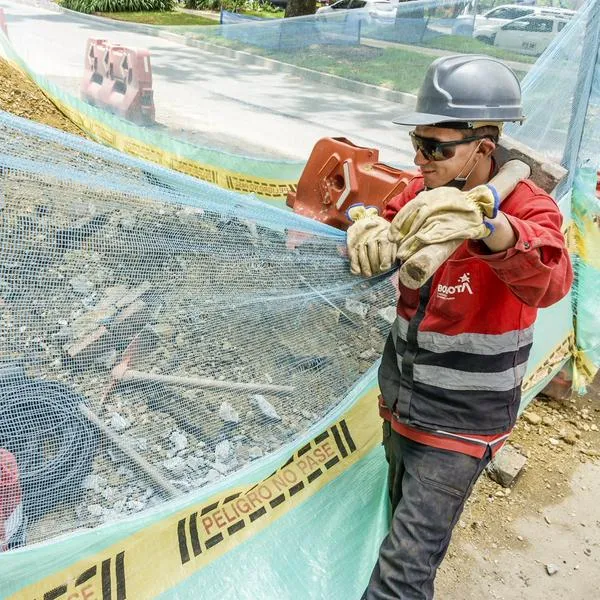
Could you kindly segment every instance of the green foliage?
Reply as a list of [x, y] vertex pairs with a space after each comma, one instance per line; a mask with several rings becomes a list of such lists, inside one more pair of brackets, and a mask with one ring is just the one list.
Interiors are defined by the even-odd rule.
[[483, 54], [501, 59], [524, 63], [536, 63], [537, 57], [522, 55], [518, 53], [491, 46], [476, 39], [463, 36], [443, 35], [421, 45], [423, 46], [465, 54]]
[[214, 18], [208, 18], [180, 11], [146, 11], [142, 12], [124, 12], [102, 13], [95, 13], [101, 16], [116, 20], [155, 25], [178, 26], [213, 26], [218, 24], [218, 15]]
[[230, 12], [242, 12], [246, 14], [252, 14], [269, 16], [270, 13], [278, 13], [280, 10], [267, 1], [257, 0], [185, 0], [185, 8], [201, 10], [218, 11], [222, 8]]
[[109, 12], [157, 11], [170, 11], [174, 9], [175, 0], [62, 0], [61, 5], [65, 8], [84, 13]]
[[282, 17], [284, 11], [280, 8], [275, 6], [268, 1], [258, 0], [246, 0], [243, 9], [244, 13], [258, 16], [271, 17]]

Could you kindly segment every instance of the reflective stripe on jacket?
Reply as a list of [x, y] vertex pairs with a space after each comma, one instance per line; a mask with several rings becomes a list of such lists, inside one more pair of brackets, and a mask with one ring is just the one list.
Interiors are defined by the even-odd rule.
[[[420, 290], [411, 290], [399, 284], [397, 318], [385, 348], [379, 373], [380, 388], [385, 402], [401, 423], [432, 431], [437, 429], [458, 433], [495, 434], [509, 431], [515, 422], [521, 395], [521, 386], [533, 337], [533, 327], [538, 307], [551, 305], [567, 294], [572, 281], [572, 270], [561, 229], [562, 217], [554, 200], [530, 181], [523, 181], [503, 203], [501, 209], [507, 216], [518, 238], [514, 247], [504, 252], [491, 253], [481, 241], [466, 241]], [[423, 189], [422, 176], [411, 181], [403, 193], [391, 200], [383, 212], [388, 221]]]

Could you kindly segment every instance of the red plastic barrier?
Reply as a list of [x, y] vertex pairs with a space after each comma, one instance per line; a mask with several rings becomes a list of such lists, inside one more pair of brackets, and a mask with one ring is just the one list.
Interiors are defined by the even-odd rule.
[[80, 90], [82, 99], [90, 104], [103, 106], [104, 102], [102, 95], [103, 89], [106, 89], [106, 81], [108, 77], [109, 54], [110, 46], [107, 40], [90, 38], [87, 42], [84, 74]]
[[350, 209], [358, 206], [376, 207], [380, 213], [390, 199], [401, 192], [415, 174], [394, 168], [378, 162], [379, 154], [378, 149], [358, 147], [345, 138], [323, 138], [315, 145], [299, 181], [297, 191], [288, 193], [287, 204], [296, 212], [346, 231], [352, 221], [349, 214]]
[[0, 8], [0, 27], [8, 39], [8, 32], [4, 10], [3, 8]]
[[155, 110], [153, 97], [151, 64], [148, 50], [112, 44], [106, 40], [89, 38], [87, 43], [84, 76], [81, 87], [81, 97], [87, 102], [135, 123], [145, 125], [155, 123]]

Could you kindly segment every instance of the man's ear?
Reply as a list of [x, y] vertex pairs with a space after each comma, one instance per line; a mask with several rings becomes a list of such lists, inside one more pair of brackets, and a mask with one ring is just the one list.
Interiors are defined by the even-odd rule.
[[488, 138], [484, 138], [481, 143], [477, 151], [482, 154], [484, 157], [488, 157], [495, 151], [496, 147], [496, 143]]

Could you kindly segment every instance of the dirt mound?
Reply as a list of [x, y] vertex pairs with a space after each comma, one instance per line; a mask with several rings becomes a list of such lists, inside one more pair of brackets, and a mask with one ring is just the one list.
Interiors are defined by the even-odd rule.
[[0, 58], [0, 108], [15, 115], [33, 120], [62, 130], [66, 132], [85, 136], [83, 132], [66, 117], [60, 111], [36, 85], [33, 81], [4, 60]]

